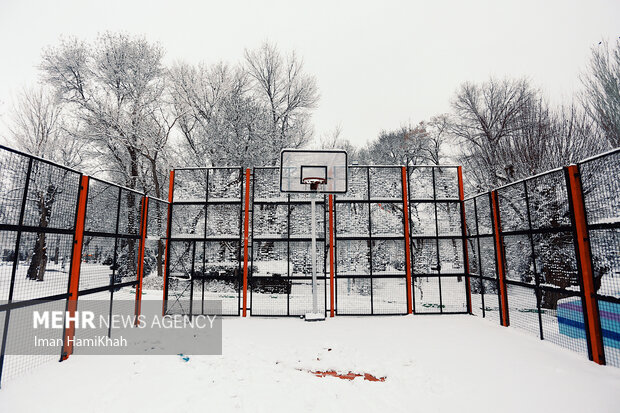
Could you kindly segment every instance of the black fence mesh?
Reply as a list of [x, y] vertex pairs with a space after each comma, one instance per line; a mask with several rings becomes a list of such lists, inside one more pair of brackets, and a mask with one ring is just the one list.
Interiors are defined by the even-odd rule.
[[497, 275], [496, 254], [491, 197], [490, 193], [485, 193], [465, 200], [466, 229], [472, 304], [472, 314], [486, 318], [500, 324], [501, 312], [499, 298], [499, 283]]
[[[540, 338], [570, 349], [588, 356], [583, 316], [576, 308], [581, 308], [583, 295], [576, 256], [573, 221], [570, 211], [566, 171], [559, 169], [498, 189], [498, 200], [504, 251], [507, 289], [507, 296], [510, 324]], [[581, 328], [581, 336], [575, 332]]]
[[[270, 316], [300, 316], [312, 311], [312, 263], [311, 226], [311, 202], [308, 194], [284, 194], [279, 191], [279, 168], [255, 168], [253, 172], [250, 270], [249, 275], [249, 305], [251, 315]], [[327, 307], [327, 286], [329, 281], [326, 275], [327, 261], [326, 247], [327, 217], [326, 197], [319, 195], [316, 204], [316, 247], [318, 312], [325, 312]]]
[[140, 244], [140, 220], [142, 195], [137, 192], [106, 182], [90, 177], [89, 182], [81, 266], [79, 285], [80, 296], [84, 296], [94, 293], [100, 292], [102, 288], [108, 288], [112, 297], [117, 286], [129, 284], [134, 287], [137, 282], [137, 266]]
[[458, 168], [439, 166], [409, 166], [408, 171], [410, 231], [412, 258], [413, 294], [413, 308], [415, 313], [467, 313], [467, 291], [466, 287], [467, 275], [463, 245], [461, 206], [459, 194]]
[[601, 156], [579, 163], [579, 168], [583, 189], [587, 226], [589, 233], [593, 270], [606, 363], [620, 368], [620, 150], [616, 150]]
[[403, 193], [401, 167], [395, 166], [351, 166], [349, 170], [349, 192], [334, 197], [335, 243], [335, 312], [340, 315], [399, 314], [407, 314], [407, 298], [403, 202]]
[[[19, 338], [28, 336], [25, 332], [31, 321], [25, 319], [32, 308], [45, 304], [45, 309], [64, 310], [68, 302], [73, 253], [81, 253], [79, 296], [85, 299], [102, 299], [104, 304], [112, 306], [114, 297], [135, 299], [135, 286], [138, 281], [137, 266], [140, 246], [141, 210], [142, 195], [134, 191], [90, 177], [88, 188], [81, 189], [88, 192], [82, 251], [73, 252], [82, 175], [79, 172], [0, 146], [0, 311], [2, 346], [0, 358], [0, 379], [5, 380], [27, 371], [43, 362], [58, 359], [63, 349], [59, 347], [57, 356], [38, 354], [23, 356], [5, 355], [7, 337], [11, 337], [11, 346], [19, 342]], [[61, 332], [50, 332], [50, 338], [62, 339]]]
[[[501, 236], [510, 325], [587, 356], [588, 350], [582, 279], [576, 253], [575, 226], [569, 201], [566, 169], [552, 171], [497, 189], [501, 234], [494, 234], [494, 214], [490, 192], [464, 201], [467, 257], [463, 248], [463, 227], [457, 167], [411, 166], [407, 168], [413, 304], [415, 313], [464, 313], [467, 309], [467, 282], [469, 276], [473, 314], [499, 322], [501, 314], [495, 235]], [[222, 314], [238, 315], [240, 311], [243, 254], [244, 176], [242, 168], [177, 169], [173, 204], [150, 198], [145, 230], [141, 225], [142, 194], [95, 178], [89, 180], [79, 285], [79, 297], [99, 301], [113, 313], [130, 311], [120, 307], [120, 300], [135, 300], [141, 231], [146, 230], [144, 272], [146, 288], [162, 288], [164, 266], [167, 262], [168, 313], [202, 314], [207, 299], [222, 300]], [[27, 322], [24, 308], [39, 305], [37, 299], [46, 299], [64, 310], [68, 296], [81, 176], [79, 172], [0, 146], [0, 337], [2, 344], [0, 379], [7, 380], [57, 356], [6, 356], [6, 337], [19, 337]], [[407, 310], [406, 270], [401, 167], [350, 167], [348, 193], [334, 197], [335, 245], [335, 311], [339, 314], [404, 314]], [[256, 168], [253, 175], [250, 223], [249, 306], [252, 315], [300, 316], [312, 309], [310, 217], [310, 194], [286, 195], [279, 191], [279, 168]], [[604, 352], [607, 364], [620, 366], [620, 149], [579, 163]], [[319, 311], [328, 311], [328, 198], [323, 196], [317, 204], [317, 235]], [[167, 260], [165, 256], [165, 241], [169, 241]], [[168, 224], [169, 206], [173, 217]]]
[[205, 310], [205, 300], [222, 300], [222, 315], [238, 315], [240, 311], [242, 272], [242, 237], [244, 176], [242, 168], [203, 168], [199, 169], [175, 169], [173, 200], [171, 215], [171, 237], [169, 241], [169, 258], [167, 284], [167, 312], [183, 314], [203, 314]]
[[[62, 350], [58, 348], [58, 357], [40, 354], [24, 355], [6, 355], [7, 337], [11, 337], [11, 345], [19, 345], [19, 338], [26, 335], [20, 333], [32, 323], [27, 318], [40, 299], [51, 301], [63, 310], [68, 296], [68, 287], [75, 226], [76, 209], [81, 179], [80, 173], [58, 165], [0, 146], [0, 324], [2, 342], [0, 352], [0, 380], [4, 381], [23, 373], [44, 362], [58, 358]], [[49, 333], [58, 336], [49, 338], [61, 338], [61, 334]]]
[[154, 198], [149, 198], [148, 203], [146, 236], [145, 245], [143, 290], [163, 290], [163, 279], [165, 268], [165, 249], [167, 233], [168, 207], [168, 202]]

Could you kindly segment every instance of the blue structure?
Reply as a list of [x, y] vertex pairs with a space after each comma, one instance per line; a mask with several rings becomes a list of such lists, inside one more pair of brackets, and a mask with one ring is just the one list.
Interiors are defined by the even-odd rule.
[[[560, 333], [573, 338], [580, 338], [585, 339], [586, 337], [582, 307], [582, 303], [580, 297], [573, 297], [565, 299], [559, 300], [557, 307], [557, 315]], [[599, 313], [601, 324], [601, 332], [603, 336], [604, 345], [620, 349], [620, 304], [599, 300]]]

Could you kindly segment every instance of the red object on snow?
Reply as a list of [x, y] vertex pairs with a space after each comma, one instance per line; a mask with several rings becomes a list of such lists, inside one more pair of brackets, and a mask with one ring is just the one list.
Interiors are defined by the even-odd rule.
[[341, 378], [339, 379], [353, 380], [357, 377], [362, 377], [368, 381], [375, 381], [384, 382], [386, 379], [386, 377], [382, 377], [378, 378], [368, 373], [364, 373], [362, 374], [350, 372], [345, 374], [340, 374], [335, 371], [332, 370], [328, 371], [311, 371], [318, 377], [322, 377], [331, 376]]

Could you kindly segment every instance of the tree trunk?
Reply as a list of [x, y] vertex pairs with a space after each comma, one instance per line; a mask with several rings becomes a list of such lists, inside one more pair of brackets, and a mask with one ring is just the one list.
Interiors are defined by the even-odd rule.
[[[27, 273], [27, 278], [39, 281], [43, 281], [48, 259], [46, 240], [46, 234], [43, 232], [38, 232], [34, 251]], [[56, 187], [52, 184], [50, 184], [45, 193], [41, 193], [39, 199], [38, 207], [40, 215], [39, 224], [39, 228], [47, 228], [48, 226], [51, 212], [51, 208], [54, 202], [56, 193]]]
[[[125, 274], [118, 274], [122, 277], [131, 277], [135, 274], [137, 276], [135, 245], [135, 239], [132, 238], [128, 240], [127, 262], [126, 265]], [[137, 205], [135, 193], [128, 191], [127, 196], [127, 207], [128, 225], [129, 229], [136, 228], [134, 229], [139, 229], [139, 222], [136, 222], [137, 214], [134, 213]], [[129, 148], [130, 161], [131, 159], [130, 170], [129, 188], [136, 189], [136, 181], [138, 174], [138, 159], [135, 150]]]
[[[161, 188], [157, 174], [156, 159], [151, 159], [151, 167], [153, 178], [154, 185], [155, 195], [158, 199], [162, 199]], [[157, 262], [156, 261], [157, 269], [157, 277], [163, 277], [163, 264], [164, 246], [161, 240], [158, 241]], [[162, 217], [162, 212], [158, 203], [157, 206], [157, 218], [159, 223], [163, 222]]]

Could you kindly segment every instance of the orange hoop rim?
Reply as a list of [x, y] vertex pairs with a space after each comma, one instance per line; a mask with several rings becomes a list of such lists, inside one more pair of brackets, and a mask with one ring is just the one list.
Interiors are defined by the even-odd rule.
[[326, 183], [326, 179], [325, 178], [315, 177], [306, 177], [302, 179], [302, 182], [305, 184], [322, 184]]

